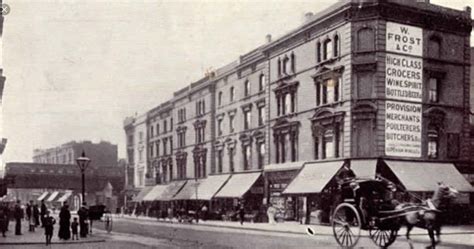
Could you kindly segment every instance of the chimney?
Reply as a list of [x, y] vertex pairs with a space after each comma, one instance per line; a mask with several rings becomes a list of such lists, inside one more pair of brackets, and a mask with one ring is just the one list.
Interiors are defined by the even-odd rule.
[[266, 43], [271, 43], [272, 41], [272, 35], [271, 34], [267, 34], [265, 38], [266, 38]]
[[466, 12], [470, 15], [472, 10], [470, 6], [465, 6], [464, 9], [465, 13]]
[[306, 23], [310, 21], [311, 21], [312, 17], [313, 19], [314, 13], [312, 12], [308, 12], [304, 14], [304, 23]]

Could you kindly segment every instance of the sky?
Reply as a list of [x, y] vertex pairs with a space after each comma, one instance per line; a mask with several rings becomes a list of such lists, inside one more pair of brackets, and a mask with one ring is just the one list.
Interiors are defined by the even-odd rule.
[[[16, 0], [12, 1], [4, 0], [12, 10], [5, 18], [1, 58], [4, 74], [7, 78], [3, 96], [1, 137], [6, 137], [8, 142], [2, 158], [3, 162], [32, 161], [33, 149], [54, 147], [73, 140], [109, 141], [119, 146], [119, 157], [125, 158], [125, 136], [122, 123], [125, 117], [143, 113], [169, 99], [174, 92], [201, 78], [208, 68], [218, 68], [237, 59], [241, 55], [264, 43], [266, 34], [278, 37], [300, 25], [306, 12], [318, 12], [337, 0], [314, 0], [308, 1], [269, 0], [245, 1], [239, 0], [187, 1], [63, 0]], [[473, 5], [474, 0], [431, 0], [432, 3], [458, 9]]]

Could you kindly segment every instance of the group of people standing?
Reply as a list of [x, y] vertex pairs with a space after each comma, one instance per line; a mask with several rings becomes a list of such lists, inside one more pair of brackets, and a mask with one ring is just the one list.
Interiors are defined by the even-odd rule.
[[[18, 200], [12, 209], [7, 203], [1, 203], [0, 208], [0, 231], [3, 237], [6, 237], [5, 233], [8, 229], [10, 219], [14, 217], [15, 223], [15, 235], [22, 235], [22, 221], [26, 218], [28, 224], [29, 232], [34, 232], [37, 227], [41, 225], [45, 232], [46, 245], [51, 244], [51, 239], [54, 232], [54, 226], [56, 223], [56, 219], [50, 215], [50, 212], [44, 202], [43, 200], [40, 207], [31, 201], [23, 208], [20, 201]], [[72, 239], [79, 239], [78, 232], [80, 228], [80, 237], [84, 238], [87, 237], [88, 231], [87, 221], [89, 216], [87, 207], [85, 202], [78, 212], [79, 220], [75, 216], [71, 224], [71, 214], [68, 203], [65, 201], [59, 212], [59, 226], [58, 237], [62, 240], [70, 240], [72, 231]]]

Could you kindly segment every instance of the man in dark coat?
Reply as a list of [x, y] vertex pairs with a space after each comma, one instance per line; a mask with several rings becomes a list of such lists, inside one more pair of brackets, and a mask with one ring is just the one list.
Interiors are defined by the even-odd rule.
[[84, 238], [87, 237], [88, 229], [86, 223], [87, 218], [88, 220], [89, 215], [89, 211], [85, 202], [83, 202], [83, 204], [81, 208], [79, 209], [77, 213], [79, 217], [80, 236], [80, 237]]
[[60, 239], [69, 240], [71, 236], [70, 229], [70, 221], [71, 215], [69, 209], [69, 207], [67, 203], [64, 203], [64, 204], [59, 214], [59, 229], [58, 236]]
[[5, 236], [6, 228], [6, 224], [7, 217], [6, 213], [7, 205], [6, 207], [5, 203], [2, 203], [0, 207], [0, 232], [1, 232], [3, 237], [7, 237]]
[[14, 217], [16, 222], [15, 229], [15, 235], [22, 235], [21, 230], [21, 221], [24, 217], [24, 213], [23, 210], [20, 205], [20, 200], [17, 200], [17, 202], [14, 209]]
[[45, 215], [43, 218], [42, 224], [45, 230], [46, 244], [47, 245], [51, 244], [51, 239], [53, 234], [54, 226], [55, 222], [56, 224], [56, 220], [48, 214], [50, 214], [50, 211], [46, 211]]
[[33, 209], [33, 217], [35, 222], [35, 226], [38, 227], [40, 223], [39, 218], [40, 214], [39, 213], [38, 205], [36, 204], [34, 204]]
[[42, 227], [44, 227], [44, 218], [46, 214], [47, 210], [47, 208], [44, 202], [44, 200], [41, 201], [40, 212], [40, 218]]

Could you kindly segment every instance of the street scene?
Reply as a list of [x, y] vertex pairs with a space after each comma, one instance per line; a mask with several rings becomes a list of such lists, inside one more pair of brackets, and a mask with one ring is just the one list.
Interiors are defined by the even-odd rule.
[[199, 1], [195, 0], [158, 1], [64, 0], [56, 1], [0, 0], [0, 248], [349, 248], [474, 248], [474, 47], [472, 9], [474, 0], [320, 0], [293, 1], [275, 0], [244, 1], [238, 0]]

